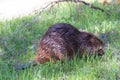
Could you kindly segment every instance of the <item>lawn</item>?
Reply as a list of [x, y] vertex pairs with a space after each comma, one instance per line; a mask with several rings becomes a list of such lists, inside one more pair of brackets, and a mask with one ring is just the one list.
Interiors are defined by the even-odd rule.
[[[0, 80], [120, 80], [120, 5], [116, 6], [106, 5], [106, 6], [96, 3], [93, 4], [95, 5], [105, 9], [106, 11], [107, 12], [102, 12], [98, 10], [94, 10], [87, 6], [81, 4], [76, 6], [74, 3], [66, 4], [68, 3], [62, 3], [60, 4], [55, 6], [51, 9], [49, 9], [45, 11], [40, 15], [38, 15], [39, 11], [34, 14], [35, 15], [30, 15], [25, 17], [13, 19], [11, 20], [7, 20], [0, 22]], [[77, 59], [79, 58], [74, 57], [74, 59], [70, 61], [66, 59], [65, 63], [63, 64], [59, 61], [55, 64], [51, 62], [43, 64], [40, 64], [34, 67], [32, 65], [30, 68], [23, 70], [17, 70], [15, 69], [17, 65], [27, 64], [28, 62], [33, 60], [36, 53], [37, 47], [37, 45], [41, 37], [45, 32], [51, 25], [57, 23], [61, 23], [59, 22], [69, 23], [73, 25], [81, 31], [87, 31], [93, 33], [99, 37], [105, 44], [105, 54], [101, 59], [97, 58], [95, 59], [91, 58], [87, 59], [83, 58]]]

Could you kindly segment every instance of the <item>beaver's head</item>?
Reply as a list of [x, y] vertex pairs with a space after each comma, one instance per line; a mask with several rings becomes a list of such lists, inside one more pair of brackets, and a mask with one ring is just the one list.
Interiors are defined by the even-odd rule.
[[93, 34], [85, 32], [83, 32], [82, 35], [83, 36], [80, 47], [81, 49], [80, 53], [81, 51], [83, 55], [85, 53], [88, 55], [95, 55], [102, 56], [104, 53], [104, 45], [103, 41], [101, 41], [98, 37]]
[[92, 34], [88, 35], [87, 40], [87, 45], [90, 52], [90, 54], [97, 54], [98, 56], [102, 56], [104, 53], [104, 45], [103, 41], [102, 41], [97, 37], [94, 35], [90, 35]]

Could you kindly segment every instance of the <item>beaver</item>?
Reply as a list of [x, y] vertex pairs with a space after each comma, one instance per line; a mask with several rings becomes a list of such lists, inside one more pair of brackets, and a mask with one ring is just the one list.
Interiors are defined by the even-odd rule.
[[20, 65], [15, 65], [15, 70], [23, 70], [30, 67], [31, 66], [35, 66], [39, 64], [40, 62], [40, 64], [45, 63], [51, 61], [56, 62], [58, 60], [62, 61], [63, 63], [66, 58], [71, 59], [76, 55], [81, 58], [84, 55], [89, 57], [90, 56], [97, 56], [95, 55], [102, 56], [104, 54], [103, 47], [104, 49], [104, 44], [98, 37], [91, 33], [87, 32], [80, 31], [76, 28], [70, 24], [66, 23], [58, 23], [56, 24], [55, 24], [50, 27], [49, 28], [46, 32], [42, 37], [39, 43], [38, 47], [34, 60], [29, 62], [29, 63], [24, 64]]
[[91, 33], [87, 32], [80, 31], [72, 25], [67, 23], [58, 23], [56, 24], [55, 24], [50, 27], [49, 28], [46, 32], [42, 37], [39, 43], [35, 58], [35, 61], [42, 64], [43, 63], [51, 61], [56, 62], [58, 60], [63, 61], [67, 58], [71, 59], [75, 56], [74, 55], [78, 54], [79, 57], [82, 57], [84, 55], [95, 55], [102, 56], [104, 54], [103, 47], [104, 49], [104, 44], [98, 37]]

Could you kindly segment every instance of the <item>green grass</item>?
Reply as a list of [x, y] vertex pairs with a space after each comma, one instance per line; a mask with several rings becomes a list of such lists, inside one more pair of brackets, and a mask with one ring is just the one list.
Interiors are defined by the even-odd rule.
[[[120, 15], [117, 9], [112, 9], [107, 13], [102, 12], [98, 10], [92, 10], [92, 9], [88, 7], [83, 5], [79, 5], [79, 11], [76, 11], [76, 7], [74, 4], [70, 4], [71, 8], [69, 8], [69, 4], [63, 3], [62, 4], [42, 13], [41, 16], [37, 16], [37, 20], [36, 18], [32, 23], [31, 19], [36, 16], [36, 14], [33, 16], [29, 16], [21, 18], [14, 19], [9, 21], [4, 21], [0, 22], [0, 53], [3, 53], [4, 55], [0, 57], [0, 80], [115, 80], [120, 79]], [[29, 60], [33, 60], [34, 58], [37, 47], [37, 43], [38, 43], [40, 38], [51, 25], [59, 22], [63, 22], [72, 24], [80, 30], [83, 30], [94, 33], [100, 38], [103, 40], [106, 45], [105, 50], [106, 52], [102, 59], [97, 59], [99, 58], [93, 59], [92, 58], [85, 60], [84, 58], [80, 59], [74, 57], [74, 59], [70, 61], [66, 60], [64, 64], [62, 64], [59, 60], [56, 64], [50, 63], [41, 64], [35, 67], [31, 67], [25, 70], [15, 71], [14, 67], [15, 65], [24, 64], [28, 62]], [[109, 9], [112, 7], [110, 6], [105, 6], [104, 9]], [[99, 4], [94, 4], [101, 7], [103, 7], [103, 6]], [[27, 22], [30, 25], [26, 26]]]

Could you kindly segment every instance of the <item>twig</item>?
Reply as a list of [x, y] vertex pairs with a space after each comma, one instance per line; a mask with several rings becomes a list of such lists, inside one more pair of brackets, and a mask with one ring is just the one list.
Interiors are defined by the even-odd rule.
[[40, 10], [39, 14], [41, 14], [46, 8], [47, 10], [49, 6], [50, 8], [54, 6], [54, 5], [59, 3], [62, 2], [75, 2], [75, 3], [79, 2], [84, 4], [88, 6], [93, 9], [100, 10], [103, 12], [104, 12], [104, 9], [94, 6], [94, 5], [81, 0], [55, 0], [57, 1], [53, 1], [51, 2]]
[[61, 2], [72, 2], [79, 3], [77, 2], [82, 3], [88, 6], [93, 9], [102, 11], [102, 12], [106, 11], [104, 9], [94, 6], [94, 5], [81, 0], [55, 0], [57, 1], [53, 1], [48, 4], [40, 10], [38, 14], [33, 18], [31, 19], [30, 23], [25, 24], [25, 27], [29, 26], [31, 22], [32, 24], [35, 20], [36, 18], [37, 20], [38, 16], [40, 16], [42, 12], [49, 8], [51, 8], [55, 5]]

